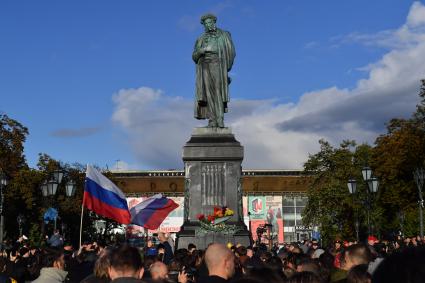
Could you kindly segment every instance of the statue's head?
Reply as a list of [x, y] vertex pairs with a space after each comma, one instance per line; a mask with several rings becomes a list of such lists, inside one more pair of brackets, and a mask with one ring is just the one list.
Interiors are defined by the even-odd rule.
[[205, 28], [206, 31], [214, 31], [216, 28], [216, 24], [217, 18], [215, 15], [208, 13], [210, 14], [206, 14], [201, 17], [201, 24], [203, 24]]

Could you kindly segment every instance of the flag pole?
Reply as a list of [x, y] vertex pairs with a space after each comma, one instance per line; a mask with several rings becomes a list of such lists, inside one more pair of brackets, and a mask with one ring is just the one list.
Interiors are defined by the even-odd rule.
[[81, 248], [82, 242], [82, 228], [83, 224], [84, 208], [84, 192], [83, 194], [83, 198], [81, 210], [80, 228], [79, 247], [80, 248]]
[[[85, 191], [84, 189], [83, 191], [83, 195], [81, 211], [80, 224], [80, 230], [79, 245], [79, 249], [81, 249], [82, 241], [82, 229], [83, 223], [84, 209]], [[87, 163], [87, 167], [88, 169], [88, 165]], [[86, 171], [87, 173], [87, 168]]]

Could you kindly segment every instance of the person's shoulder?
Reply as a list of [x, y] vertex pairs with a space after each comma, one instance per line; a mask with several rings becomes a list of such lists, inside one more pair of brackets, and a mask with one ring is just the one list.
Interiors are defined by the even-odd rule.
[[121, 277], [123, 278], [118, 278], [111, 281], [111, 283], [146, 283], [146, 282], [140, 279], [138, 279], [130, 277]]
[[211, 276], [201, 277], [198, 282], [199, 283], [226, 283], [229, 281], [221, 277], [213, 275], [214, 276]]

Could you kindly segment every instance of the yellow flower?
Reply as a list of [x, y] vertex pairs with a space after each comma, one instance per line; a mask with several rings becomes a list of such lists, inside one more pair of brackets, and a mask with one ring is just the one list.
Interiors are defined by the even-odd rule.
[[232, 216], [234, 213], [234, 211], [228, 208], [227, 208], [225, 212], [225, 216]]

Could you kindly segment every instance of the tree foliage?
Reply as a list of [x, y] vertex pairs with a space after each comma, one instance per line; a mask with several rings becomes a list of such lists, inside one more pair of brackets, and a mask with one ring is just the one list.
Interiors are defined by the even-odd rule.
[[332, 147], [328, 141], [319, 140], [321, 147], [319, 152], [310, 156], [304, 167], [304, 172], [314, 178], [308, 192], [308, 202], [303, 213], [303, 221], [306, 225], [319, 226], [323, 237], [327, 239], [344, 238], [355, 238], [355, 232], [354, 221], [355, 217], [363, 217], [359, 201], [363, 203], [367, 200], [362, 194], [366, 188], [360, 183], [357, 185], [358, 191], [355, 196], [351, 196], [348, 191], [347, 181], [352, 178], [360, 180], [360, 174], [361, 168], [369, 156], [370, 148], [368, 145], [364, 145], [356, 146], [355, 141], [343, 141], [338, 148]]
[[[345, 141], [337, 148], [331, 146], [328, 141], [320, 140], [320, 152], [310, 156], [304, 167], [305, 173], [312, 176], [313, 182], [308, 192], [309, 201], [304, 211], [304, 224], [319, 226], [324, 237], [332, 241], [335, 237], [354, 238], [355, 219], [359, 219], [361, 235], [366, 236], [366, 224], [368, 197], [366, 184], [362, 181], [361, 170], [363, 166], [368, 165], [372, 168], [374, 175], [378, 178], [380, 183], [378, 192], [372, 200], [371, 221], [375, 233], [388, 236], [401, 232], [408, 235], [414, 235], [418, 233], [418, 193], [413, 178], [413, 171], [418, 167], [424, 167], [425, 153], [425, 80], [422, 80], [419, 93], [420, 101], [410, 119], [391, 119], [387, 125], [387, 133], [378, 136], [373, 147], [366, 145], [356, 146], [355, 141]], [[347, 186], [347, 181], [351, 178], [357, 179], [357, 191], [354, 196], [350, 196]]]
[[0, 168], [7, 174], [11, 177], [18, 171], [22, 168], [27, 167], [24, 154], [24, 143], [28, 134], [28, 129], [21, 124], [17, 121], [8, 117], [8, 116], [4, 114], [0, 114]]

